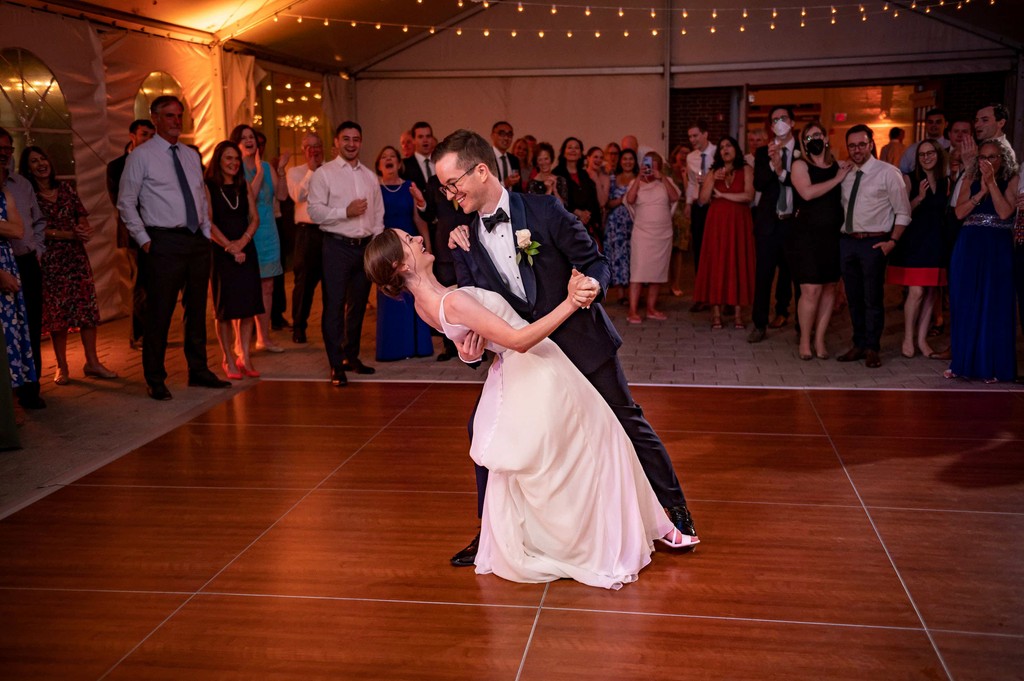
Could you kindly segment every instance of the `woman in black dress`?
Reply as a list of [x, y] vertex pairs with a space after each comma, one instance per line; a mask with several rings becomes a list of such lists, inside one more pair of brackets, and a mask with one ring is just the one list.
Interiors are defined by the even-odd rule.
[[905, 330], [901, 353], [908, 358], [914, 357], [918, 348], [926, 358], [934, 353], [927, 340], [931, 327], [931, 319], [938, 288], [947, 284], [944, 248], [944, 220], [949, 191], [945, 154], [942, 147], [930, 140], [923, 140], [917, 147], [915, 165], [911, 174], [904, 176], [912, 208], [911, 221], [890, 255], [886, 273], [887, 283], [908, 287], [908, 294], [904, 306]]
[[567, 209], [578, 217], [600, 248], [603, 241], [603, 226], [601, 222], [601, 208], [598, 198], [597, 187], [594, 181], [585, 170], [583, 155], [583, 144], [578, 138], [569, 137], [564, 140], [559, 153], [558, 164], [552, 173], [567, 180], [568, 196]]
[[215, 149], [212, 161], [206, 171], [206, 187], [211, 214], [212, 286], [217, 337], [222, 351], [222, 367], [228, 379], [239, 380], [244, 376], [259, 377], [248, 356], [254, 329], [254, 317], [264, 311], [262, 296], [259, 264], [253, 236], [260, 222], [254, 197], [241, 173], [241, 151], [235, 143], [223, 140]]
[[[815, 355], [821, 359], [828, 357], [825, 339], [836, 295], [836, 286], [840, 278], [839, 241], [843, 215], [840, 183], [852, 167], [848, 162], [838, 163], [830, 152], [826, 129], [816, 120], [805, 127], [801, 141], [803, 154], [792, 161], [791, 179], [794, 190], [795, 216], [784, 247], [794, 281], [799, 284], [801, 296], [798, 303], [798, 316], [800, 327], [799, 355], [802, 360], [811, 360]], [[811, 348], [812, 331], [814, 335], [814, 354]]]

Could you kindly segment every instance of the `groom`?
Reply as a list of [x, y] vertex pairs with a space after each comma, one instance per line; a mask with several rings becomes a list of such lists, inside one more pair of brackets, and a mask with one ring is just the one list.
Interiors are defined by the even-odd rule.
[[[616, 353], [622, 341], [600, 303], [610, 279], [609, 265], [577, 218], [553, 196], [509, 193], [497, 178], [494, 153], [489, 142], [476, 133], [459, 129], [440, 142], [432, 157], [444, 197], [455, 202], [466, 214], [477, 212], [480, 217], [467, 226], [460, 226], [452, 232], [451, 241], [459, 286], [477, 286], [501, 294], [523, 319], [532, 322], [547, 314], [563, 300], [573, 267], [590, 278], [577, 300], [584, 306], [549, 336], [610, 405], [633, 444], [649, 482], [676, 527], [685, 535], [696, 536], [694, 525], [666, 449], [633, 400]], [[473, 566], [480, 535], [450, 560], [455, 567]], [[478, 509], [481, 513], [488, 472], [477, 465]], [[480, 357], [462, 357], [468, 362]]]

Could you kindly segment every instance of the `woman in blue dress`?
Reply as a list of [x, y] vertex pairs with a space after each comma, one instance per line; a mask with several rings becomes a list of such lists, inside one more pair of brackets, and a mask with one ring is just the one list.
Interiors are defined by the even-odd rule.
[[260, 269], [264, 312], [256, 317], [256, 349], [283, 353], [284, 348], [274, 343], [270, 335], [270, 320], [274, 277], [283, 273], [280, 243], [274, 212], [274, 202], [287, 199], [287, 186], [282, 177], [279, 181], [270, 164], [261, 160], [254, 129], [250, 126], [244, 124], [234, 127], [229, 139], [239, 146], [242, 152], [244, 176], [256, 198], [259, 224], [253, 239], [256, 248]]
[[[397, 300], [378, 291], [377, 300], [378, 309], [376, 333], [376, 361], [391, 361], [414, 357], [429, 357], [434, 353], [430, 327], [415, 313], [413, 297], [407, 292], [402, 292]], [[400, 177], [401, 162], [399, 153], [394, 147], [385, 146], [377, 157], [375, 167], [380, 180], [385, 212], [384, 217], [384, 227], [400, 229], [413, 236], [422, 236], [426, 247], [430, 248], [429, 234], [426, 223], [419, 216], [417, 207], [425, 206], [425, 200], [416, 186], [411, 182]]]
[[37, 379], [31, 344], [24, 297], [20, 289], [20, 277], [10, 241], [24, 237], [24, 227], [13, 198], [7, 191], [0, 191], [0, 274], [0, 320], [5, 338], [11, 386], [15, 388]]
[[617, 288], [619, 292], [617, 301], [624, 302], [630, 276], [630, 242], [633, 223], [633, 218], [623, 201], [630, 184], [634, 181], [637, 162], [636, 153], [630, 149], [624, 149], [620, 154], [618, 165], [610, 179], [609, 196], [607, 206], [609, 210], [606, 223], [604, 249], [610, 265], [610, 288]]
[[967, 170], [955, 210], [957, 218], [964, 221], [952, 254], [949, 273], [952, 362], [944, 375], [948, 378], [960, 377], [982, 379], [986, 382], [1014, 381], [1016, 377], [1015, 320], [1015, 294], [1013, 274], [1013, 229], [1018, 181], [1017, 166], [1009, 149], [997, 140], [991, 139], [981, 143], [975, 164]]

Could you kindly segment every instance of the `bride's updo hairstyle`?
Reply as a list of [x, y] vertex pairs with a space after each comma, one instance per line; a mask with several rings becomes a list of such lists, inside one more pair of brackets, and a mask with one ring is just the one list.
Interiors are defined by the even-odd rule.
[[392, 229], [386, 229], [381, 233], [374, 237], [367, 246], [364, 255], [364, 269], [367, 276], [378, 288], [384, 294], [392, 298], [399, 298], [401, 293], [404, 289], [404, 278], [399, 270], [403, 262], [405, 254], [401, 239]]

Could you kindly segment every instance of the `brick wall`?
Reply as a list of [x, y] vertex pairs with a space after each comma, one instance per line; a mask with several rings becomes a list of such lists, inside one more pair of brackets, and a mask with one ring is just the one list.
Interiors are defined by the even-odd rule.
[[699, 119], [706, 121], [709, 127], [709, 139], [715, 142], [728, 133], [731, 127], [730, 112], [730, 104], [733, 88], [702, 88], [698, 89], [672, 89], [670, 95], [669, 150], [680, 144], [688, 144], [687, 133], [688, 128]]

